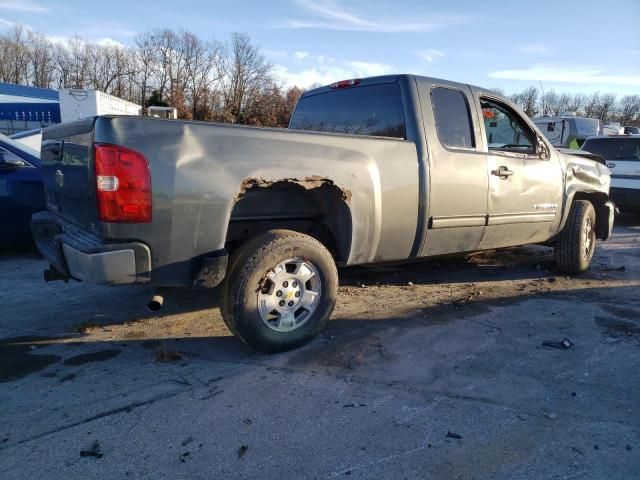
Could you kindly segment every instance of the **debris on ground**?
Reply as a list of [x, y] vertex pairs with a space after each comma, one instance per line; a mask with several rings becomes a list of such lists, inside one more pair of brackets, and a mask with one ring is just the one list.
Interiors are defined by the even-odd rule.
[[178, 361], [183, 360], [189, 356], [184, 352], [163, 348], [159, 348], [155, 350], [155, 362], [164, 363]]
[[462, 439], [462, 436], [459, 434], [449, 431], [448, 431], [446, 435], [446, 438], [457, 439]]
[[571, 450], [581, 455], [584, 455], [584, 452], [580, 449], [577, 447], [573, 446], [572, 448], [571, 446]]
[[343, 408], [353, 408], [362, 407], [366, 407], [367, 405], [363, 403], [349, 403], [351, 404], [347, 404], [343, 405]]
[[190, 436], [187, 438], [182, 442], [181, 443], [182, 446], [185, 446], [194, 441], [193, 437]]
[[98, 327], [99, 325], [94, 321], [90, 319], [81, 322], [71, 327], [71, 331], [75, 333], [86, 333]]
[[248, 446], [246, 445], [242, 445], [238, 448], [237, 452], [238, 458], [242, 458], [244, 456], [248, 449]]
[[187, 458], [190, 456], [190, 452], [185, 452], [179, 458], [182, 463], [185, 463]]
[[62, 383], [72, 380], [76, 377], [76, 375], [75, 373], [71, 373], [69, 374], [64, 376], [59, 379], [59, 382]]
[[626, 267], [624, 266], [615, 267], [609, 266], [603, 266], [600, 268], [602, 271], [611, 272], [624, 272], [626, 271]]
[[101, 450], [98, 440], [94, 441], [89, 449], [80, 451], [80, 456], [83, 457], [87, 457], [102, 458], [103, 454]]
[[557, 418], [557, 414], [555, 413], [545, 413], [546, 418], [553, 420]]
[[546, 340], [542, 342], [542, 345], [548, 347], [558, 349], [568, 349], [574, 345], [569, 339], [565, 338], [561, 341], [556, 341]]

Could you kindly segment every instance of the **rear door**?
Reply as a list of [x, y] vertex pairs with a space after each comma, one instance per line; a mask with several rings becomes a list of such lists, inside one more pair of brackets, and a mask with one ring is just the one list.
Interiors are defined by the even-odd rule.
[[44, 130], [43, 136], [41, 156], [45, 193], [45, 197], [47, 208], [75, 224], [85, 227], [95, 224], [97, 217], [95, 189], [92, 170], [91, 157], [93, 118], [87, 120], [48, 128]]
[[428, 166], [428, 227], [425, 241], [420, 252], [420, 256], [425, 256], [474, 250], [478, 247], [484, 231], [487, 212], [487, 157], [478, 141], [479, 129], [478, 118], [473, 107], [471, 91], [467, 86], [428, 79], [418, 78], [418, 86], [429, 153]]
[[484, 144], [487, 152], [489, 181], [488, 198], [488, 220], [480, 247], [484, 249], [526, 244], [544, 241], [553, 236], [559, 223], [562, 203], [563, 182], [559, 159], [553, 148], [547, 145], [548, 155], [541, 157], [536, 154], [536, 143], [542, 140], [534, 129], [514, 107], [502, 99], [486, 94], [476, 96], [476, 101], [483, 118], [482, 127]]

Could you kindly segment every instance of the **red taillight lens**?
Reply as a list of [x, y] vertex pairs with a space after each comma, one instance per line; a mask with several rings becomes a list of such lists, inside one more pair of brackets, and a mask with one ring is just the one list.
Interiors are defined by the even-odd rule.
[[351, 79], [347, 80], [342, 80], [334, 83], [329, 86], [333, 89], [337, 89], [350, 87], [359, 85], [361, 81], [361, 79]]
[[94, 150], [98, 214], [99, 220], [107, 222], [132, 223], [151, 223], [152, 213], [151, 181], [148, 162], [144, 156], [137, 152], [120, 146], [103, 144], [96, 144]]

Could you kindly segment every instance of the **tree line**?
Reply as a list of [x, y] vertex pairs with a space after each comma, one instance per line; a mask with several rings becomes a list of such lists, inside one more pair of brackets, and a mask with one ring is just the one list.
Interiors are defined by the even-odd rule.
[[[520, 92], [510, 95], [511, 100], [520, 106], [529, 117], [542, 116], [557, 116], [569, 112], [575, 112], [579, 115], [592, 118], [597, 118], [604, 122], [618, 122], [622, 125], [640, 125], [640, 95], [626, 95], [619, 98], [615, 93], [604, 93], [596, 92], [589, 95], [582, 93], [559, 93], [551, 89], [547, 91], [531, 86]], [[498, 93], [505, 94], [499, 89], [492, 89]]]
[[45, 36], [16, 24], [6, 33], [0, 36], [0, 82], [47, 88], [97, 89], [146, 107], [152, 105], [177, 107], [179, 118], [249, 124], [261, 126], [287, 126], [292, 111], [303, 90], [297, 87], [285, 88], [273, 76], [273, 67], [246, 34], [233, 33], [227, 41], [205, 41], [192, 33], [184, 30], [159, 29], [139, 34], [129, 48], [118, 44], [101, 44], [74, 37], [65, 42], [53, 42]]
[[[303, 90], [297, 87], [285, 88], [274, 76], [273, 67], [246, 34], [233, 33], [227, 41], [205, 41], [187, 30], [156, 29], [138, 35], [131, 46], [115, 44], [101, 44], [74, 37], [65, 42], [54, 42], [45, 36], [19, 25], [15, 25], [0, 37], [0, 82], [12, 83], [47, 88], [65, 88], [96, 89], [147, 107], [153, 105], [177, 107], [180, 118], [270, 126], [285, 127]], [[640, 125], [640, 95], [627, 95], [619, 98], [613, 93], [573, 94], [542, 90], [532, 86], [509, 97], [531, 117], [539, 115], [558, 115], [571, 111], [583, 116], [598, 118], [605, 122], [618, 121], [623, 125]], [[493, 89], [503, 95], [502, 89]]]

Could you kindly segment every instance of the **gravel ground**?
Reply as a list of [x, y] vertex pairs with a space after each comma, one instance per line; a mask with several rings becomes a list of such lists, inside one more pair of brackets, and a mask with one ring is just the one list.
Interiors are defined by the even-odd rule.
[[[0, 477], [7, 480], [21, 478], [205, 478], [538, 479], [640, 479], [640, 223], [632, 217], [618, 219], [613, 238], [600, 245], [590, 271], [573, 279], [555, 273], [550, 248], [531, 246], [417, 263], [342, 270], [338, 305], [327, 330], [309, 345], [296, 351], [272, 356], [257, 354], [229, 335], [216, 307], [216, 291], [171, 291], [159, 316], [146, 313], [143, 307], [153, 291], [145, 286], [111, 288], [75, 283], [45, 283], [40, 280], [44, 262], [32, 253], [3, 253], [0, 258]], [[566, 338], [570, 348], [555, 348]]]

